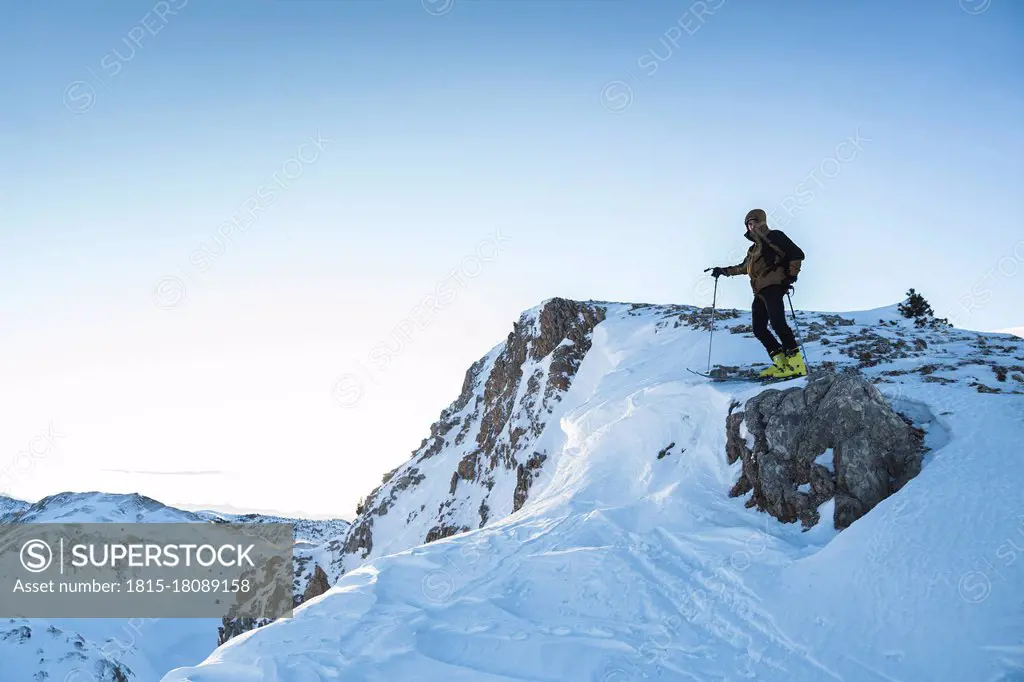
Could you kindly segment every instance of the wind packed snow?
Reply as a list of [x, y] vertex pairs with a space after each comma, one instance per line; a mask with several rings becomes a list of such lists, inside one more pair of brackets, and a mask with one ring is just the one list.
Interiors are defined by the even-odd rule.
[[[927, 454], [921, 474], [842, 533], [823, 522], [806, 532], [745, 506], [745, 499], [727, 497], [741, 466], [725, 464], [725, 422], [731, 406], [765, 389], [747, 383], [712, 383], [685, 370], [705, 365], [708, 333], [675, 323], [665, 307], [613, 305], [593, 333], [593, 346], [532, 449], [550, 455], [522, 510], [472, 531], [392, 554], [377, 546], [367, 562], [345, 574], [329, 592], [296, 609], [294, 617], [242, 635], [218, 649], [201, 665], [170, 672], [164, 682], [311, 682], [317, 680], [558, 681], [690, 680], [1007, 682], [1024, 679], [1024, 414], [1024, 381], [1011, 378], [1024, 353], [1021, 345], [985, 354], [985, 336], [959, 330], [920, 331], [890, 308], [841, 315], [850, 322], [828, 328], [806, 345], [809, 362], [851, 363], [838, 349], [868, 328], [893, 341], [908, 339], [914, 352], [863, 368], [898, 409], [926, 431]], [[748, 332], [715, 333], [714, 363], [740, 365], [766, 360]], [[405, 519], [419, 511], [420, 498], [409, 494], [382, 518], [397, 538]], [[445, 486], [451, 469], [428, 470], [440, 456], [424, 465], [425, 486]], [[820, 507], [822, 519], [832, 519], [834, 502]], [[1010, 366], [1003, 380], [989, 360]], [[1011, 336], [988, 336], [990, 343], [1014, 343]], [[749, 314], [721, 324], [749, 324]], [[802, 378], [773, 388], [803, 385]]]

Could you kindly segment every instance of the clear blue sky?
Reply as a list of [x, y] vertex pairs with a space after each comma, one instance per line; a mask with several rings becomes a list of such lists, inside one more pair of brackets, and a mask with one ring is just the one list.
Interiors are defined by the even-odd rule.
[[[457, 395], [465, 367], [505, 336], [518, 313], [550, 296], [654, 302], [710, 303], [704, 267], [736, 263], [743, 248], [741, 217], [762, 206], [809, 255], [794, 299], [801, 308], [842, 311], [890, 305], [913, 286], [961, 326], [984, 330], [1024, 325], [1024, 163], [1024, 6], [1010, 0], [827, 3], [708, 0], [702, 3], [524, 0], [147, 2], [5, 3], [0, 26], [0, 251], [0, 403], [9, 417], [0, 431], [0, 469], [52, 421], [67, 436], [16, 479], [11, 491], [29, 498], [69, 487], [139, 490], [172, 502], [223, 503], [345, 513], [416, 446], [441, 408]], [[394, 329], [409, 329], [411, 310], [446, 279], [454, 294], [397, 347]], [[338, 376], [362, 371], [364, 396], [348, 410], [330, 393]], [[735, 278], [720, 287], [723, 305], [748, 307], [748, 284]], [[302, 496], [279, 488], [284, 466], [312, 479]], [[373, 350], [390, 344], [394, 358], [383, 370]], [[234, 215], [229, 239], [217, 234]], [[484, 240], [502, 234], [497, 252]]]

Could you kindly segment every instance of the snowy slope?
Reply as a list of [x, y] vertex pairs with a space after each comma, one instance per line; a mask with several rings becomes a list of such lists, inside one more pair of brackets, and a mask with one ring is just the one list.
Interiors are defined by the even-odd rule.
[[28, 502], [0, 495], [0, 520], [7, 515], [23, 511], [32, 505]]
[[194, 513], [169, 507], [153, 499], [140, 495], [120, 495], [92, 491], [82, 493], [66, 492], [44, 498], [38, 502], [0, 518], [0, 522], [41, 523], [111, 523], [115, 522], [130, 523], [193, 523], [204, 521]]
[[0, 625], [0, 677], [13, 682], [43, 682], [47, 680], [75, 682], [122, 682], [127, 679], [135, 679], [135, 672], [115, 656], [110, 655], [94, 642], [90, 641], [74, 630], [65, 630], [50, 622], [38, 619], [18, 619], [5, 619]]
[[[111, 681], [154, 682], [170, 669], [202, 660], [216, 648], [219, 619], [8, 619], [0, 623], [0, 678], [3, 682], [55, 680], [71, 682]], [[0, 523], [99, 523], [122, 522], [137, 523], [286, 522], [295, 524], [297, 538], [314, 538], [322, 542], [299, 541], [295, 550], [296, 576], [293, 590], [301, 596], [322, 548], [332, 534], [347, 532], [348, 522], [337, 520], [316, 521], [256, 515], [234, 515], [179, 510], [142, 495], [124, 495], [96, 492], [68, 493], [48, 497], [33, 504], [0, 497]]]
[[[229, 641], [200, 666], [172, 671], [165, 682], [360, 680], [705, 680], [992, 681], [1024, 680], [1024, 519], [1020, 513], [1024, 470], [1018, 447], [1024, 436], [1024, 342], [1007, 337], [939, 328], [917, 328], [891, 308], [841, 315], [801, 314], [810, 363], [860, 367], [893, 403], [925, 430], [929, 451], [920, 475], [839, 534], [825, 521], [806, 533], [727, 497], [740, 466], [725, 464], [725, 421], [731, 404], [758, 394], [762, 387], [743, 383], [711, 384], [685, 370], [705, 363], [708, 336], [693, 308], [591, 303], [606, 310], [580, 367], [530, 443], [530, 451], [547, 453], [525, 503], [515, 514], [494, 514], [483, 527], [412, 548], [373, 555], [345, 574], [332, 590], [298, 609], [294, 616]], [[749, 331], [749, 314], [724, 310], [715, 337], [714, 362], [730, 366], [764, 361]], [[418, 485], [423, 506], [449, 498], [448, 484], [425, 477]], [[431, 457], [457, 457], [454, 439]], [[477, 364], [485, 366], [501, 356], [500, 346]]]

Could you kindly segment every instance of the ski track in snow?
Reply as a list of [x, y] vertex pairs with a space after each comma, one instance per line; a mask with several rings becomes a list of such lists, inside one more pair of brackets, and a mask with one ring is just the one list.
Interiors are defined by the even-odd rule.
[[[559, 681], [710, 680], [1006, 682], [1024, 677], [1024, 562], [1002, 550], [1014, 539], [1024, 548], [1023, 486], [1024, 396], [980, 394], [964, 382], [946, 385], [903, 374], [893, 389], [898, 406], [926, 428], [930, 452], [920, 475], [841, 534], [831, 528], [833, 501], [821, 506], [823, 522], [806, 532], [744, 506], [745, 499], [727, 497], [741, 465], [725, 463], [725, 421], [730, 405], [765, 390], [760, 385], [712, 384], [685, 371], [706, 356], [707, 333], [664, 324], [656, 312], [631, 313], [617, 305], [593, 333], [594, 344], [534, 449], [552, 454], [523, 509], [486, 527], [373, 560], [347, 573], [328, 593], [297, 609], [293, 618], [244, 634], [219, 649], [202, 665], [170, 672], [164, 682], [311, 682], [325, 680]], [[764, 361], [751, 334], [715, 334], [715, 360], [729, 365]], [[960, 331], [936, 354], [870, 368], [867, 373], [920, 365], [941, 355], [964, 357], [975, 334]], [[843, 315], [860, 325], [897, 317], [891, 308]], [[834, 346], [806, 344], [811, 364], [832, 354]], [[671, 442], [676, 444], [662, 460], [655, 456]], [[771, 388], [803, 385], [801, 378]], [[958, 369], [967, 376], [983, 370]]]

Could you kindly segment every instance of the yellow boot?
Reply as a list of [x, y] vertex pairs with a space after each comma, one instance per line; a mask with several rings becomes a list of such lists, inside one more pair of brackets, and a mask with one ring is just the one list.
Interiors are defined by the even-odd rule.
[[801, 352], [799, 349], [790, 354], [786, 354], [785, 360], [791, 371], [791, 373], [786, 375], [796, 377], [807, 376], [808, 372]]
[[787, 376], [792, 371], [786, 361], [785, 353], [781, 349], [771, 354], [771, 358], [773, 362], [772, 366], [760, 372], [760, 378], [777, 378]]

